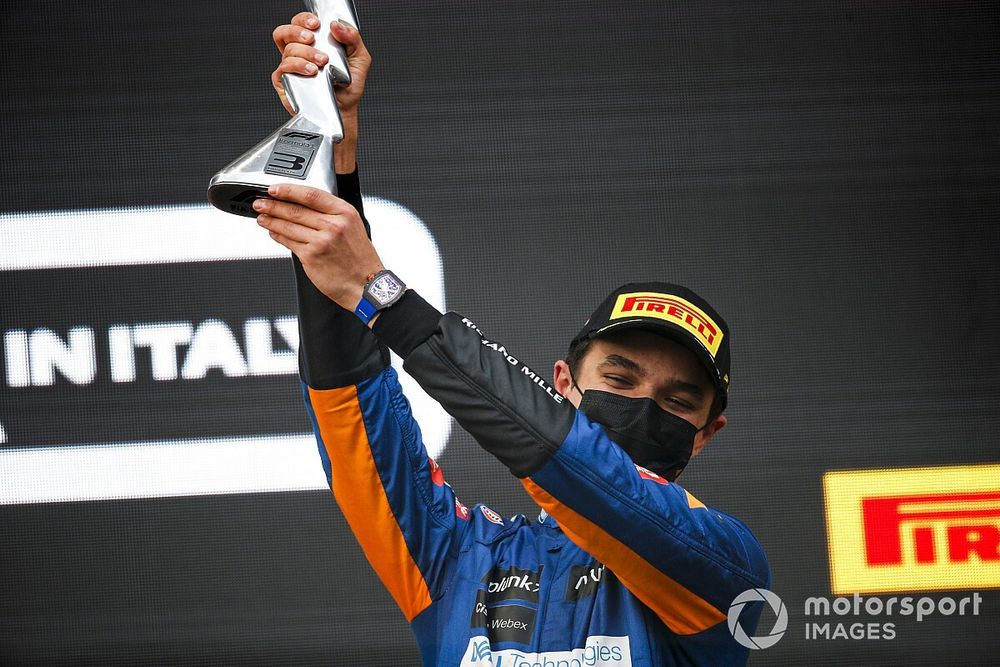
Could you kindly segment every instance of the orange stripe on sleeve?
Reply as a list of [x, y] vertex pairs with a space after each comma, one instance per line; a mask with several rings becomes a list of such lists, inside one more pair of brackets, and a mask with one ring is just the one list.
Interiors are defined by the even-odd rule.
[[703, 631], [726, 620], [725, 614], [650, 564], [635, 552], [602, 529], [557, 500], [529, 478], [523, 478], [522, 484], [534, 500], [557, 520], [564, 533], [576, 544], [587, 551], [614, 572], [620, 581], [664, 622], [670, 630], [679, 635], [689, 635]]
[[409, 622], [432, 603], [426, 582], [411, 555], [382, 485], [370, 448], [355, 386], [326, 390], [308, 389], [313, 410], [331, 466], [333, 494], [370, 563], [406, 617]]

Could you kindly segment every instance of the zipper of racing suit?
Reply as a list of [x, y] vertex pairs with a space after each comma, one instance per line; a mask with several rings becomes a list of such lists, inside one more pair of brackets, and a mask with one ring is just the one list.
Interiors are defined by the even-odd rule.
[[560, 543], [556, 540], [554, 535], [555, 531], [546, 530], [543, 538], [546, 543], [545, 550], [547, 554], [555, 555], [555, 563], [542, 568], [540, 580], [540, 592], [536, 616], [536, 638], [533, 638], [536, 651], [541, 653], [541, 642], [544, 635], [545, 611], [547, 607], [548, 598], [552, 589], [562, 570], [562, 563], [566, 551]]

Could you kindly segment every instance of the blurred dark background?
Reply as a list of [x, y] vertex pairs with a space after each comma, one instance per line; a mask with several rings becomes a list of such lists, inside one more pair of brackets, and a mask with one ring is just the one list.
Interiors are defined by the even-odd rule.
[[[831, 594], [821, 478], [826, 470], [999, 462], [1000, 182], [1000, 2], [909, 2], [360, 2], [363, 33], [376, 60], [364, 106], [361, 164], [364, 191], [402, 203], [424, 220], [441, 248], [447, 303], [546, 375], [596, 302], [620, 282], [656, 278], [689, 285], [713, 303], [733, 328], [733, 384], [728, 427], [687, 470], [682, 483], [701, 499], [748, 522], [772, 560], [773, 588], [790, 606], [790, 631], [776, 647], [753, 654], [750, 664], [988, 664], [999, 653], [1000, 594], [985, 590], [982, 616], [899, 620], [895, 641], [805, 641], [801, 631], [804, 598]], [[406, 622], [376, 581], [327, 491], [0, 505], [0, 665], [399, 665], [419, 662]], [[296, 2], [226, 2], [10, 4], [0, 18], [3, 213], [202, 203], [210, 175], [284, 121], [267, 78], [279, 59], [269, 32], [302, 9]], [[157, 432], [156, 420], [140, 435], [121, 400], [70, 400], [74, 389], [61, 380], [43, 394], [0, 384], [0, 406], [32, 424], [31, 442], [71, 442], [78, 424], [98, 423], [124, 441]], [[486, 502], [505, 515], [537, 512], [510, 474], [456, 427], [440, 462], [464, 503]], [[309, 430], [294, 376], [251, 386], [232, 382], [189, 401], [224, 401], [241, 433], [258, 432], [262, 397], [282, 433]], [[94, 281], [93, 271], [54, 275], [0, 274], [0, 329], [34, 326], [31, 316], [60, 319], [59, 281]], [[151, 308], [192, 313], [225, 294], [197, 287], [204, 277], [192, 273], [185, 290], [150, 284]], [[293, 312], [291, 274], [267, 273], [273, 313]], [[15, 432], [0, 449], [20, 446]]]

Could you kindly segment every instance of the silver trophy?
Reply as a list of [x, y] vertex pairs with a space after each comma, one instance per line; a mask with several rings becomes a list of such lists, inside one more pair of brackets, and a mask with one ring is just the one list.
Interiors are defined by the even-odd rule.
[[211, 179], [208, 189], [208, 199], [216, 207], [226, 212], [249, 217], [257, 216], [251, 205], [255, 199], [268, 197], [267, 190], [270, 185], [283, 182], [312, 186], [336, 194], [335, 171], [333, 165], [333, 145], [343, 140], [344, 128], [334, 94], [334, 84], [349, 84], [351, 80], [344, 48], [330, 36], [330, 22], [340, 20], [358, 28], [357, 14], [352, 0], [305, 0], [306, 7], [319, 18], [320, 26], [315, 32], [314, 46], [328, 55], [329, 60], [316, 75], [307, 77], [295, 74], [283, 74], [282, 81], [295, 115], [273, 134], [221, 170]]

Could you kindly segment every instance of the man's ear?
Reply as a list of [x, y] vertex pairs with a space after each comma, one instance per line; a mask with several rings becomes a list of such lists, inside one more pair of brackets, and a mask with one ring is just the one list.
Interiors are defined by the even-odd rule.
[[697, 434], [694, 442], [691, 456], [693, 457], [697, 455], [715, 434], [719, 432], [727, 423], [727, 418], [723, 413], [716, 417], [716, 418]]
[[563, 360], [559, 360], [555, 362], [553, 369], [553, 386], [555, 390], [568, 399], [573, 405], [578, 407], [579, 397], [576, 393], [571, 391], [573, 384], [572, 374], [567, 363]]

